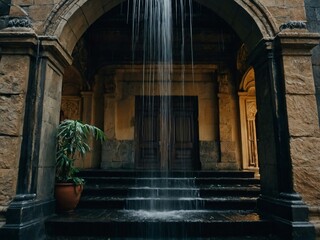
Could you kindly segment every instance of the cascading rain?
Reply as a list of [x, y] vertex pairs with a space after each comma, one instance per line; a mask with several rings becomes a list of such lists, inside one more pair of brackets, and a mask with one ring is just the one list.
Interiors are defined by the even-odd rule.
[[[196, 187], [193, 178], [176, 179], [167, 172], [170, 168], [169, 164], [172, 135], [171, 131], [174, 131], [171, 127], [170, 121], [172, 121], [172, 95], [177, 93], [173, 93], [172, 88], [173, 62], [179, 65], [181, 84], [178, 95], [184, 98], [184, 85], [186, 41], [186, 34], [189, 38], [190, 44], [191, 65], [193, 65], [192, 40], [192, 0], [132, 0], [132, 5], [127, 8], [132, 10], [132, 41], [133, 61], [142, 62], [142, 73], [143, 77], [142, 91], [142, 107], [148, 116], [142, 126], [146, 125], [150, 126], [149, 118], [153, 121], [159, 121], [160, 130], [151, 126], [151, 133], [149, 128], [149, 133], [142, 133], [142, 135], [148, 135], [145, 139], [157, 139], [159, 142], [159, 149], [160, 155], [158, 169], [151, 174], [150, 178], [144, 179], [137, 179], [136, 186], [131, 189], [130, 194], [127, 200], [127, 208], [135, 214], [139, 214], [147, 216], [164, 216], [169, 217], [170, 213], [177, 218], [177, 211], [194, 210], [200, 208], [195, 203], [201, 203], [199, 196], [199, 191]], [[142, 56], [136, 56], [136, 53], [142, 44]], [[158, 112], [153, 110], [159, 106]], [[185, 29], [189, 30], [188, 34], [185, 33]], [[167, 178], [161, 178], [164, 174]], [[186, 28], [185, 23], [190, 25]], [[151, 145], [148, 149], [153, 149]], [[141, 61], [136, 59], [140, 57]], [[191, 199], [197, 201], [188, 201]], [[184, 106], [183, 100], [181, 105]], [[144, 131], [143, 127], [140, 131]], [[160, 176], [156, 176], [160, 172]]]
[[[132, 5], [127, 8], [132, 10], [132, 42], [133, 64], [136, 60], [136, 54], [139, 43], [142, 45], [142, 56], [140, 56], [142, 63], [142, 76], [143, 82], [141, 92], [143, 99], [142, 108], [151, 116], [147, 120], [159, 121], [159, 124], [154, 124], [160, 128], [155, 127], [151, 127], [148, 132], [142, 135], [150, 135], [148, 138], [158, 141], [159, 145], [159, 169], [168, 171], [170, 155], [169, 149], [172, 144], [171, 134], [172, 130], [171, 118], [172, 108], [172, 98], [173, 94], [177, 94], [183, 99], [184, 95], [185, 55], [186, 35], [190, 38], [190, 46], [191, 66], [193, 66], [192, 31], [192, 0], [133, 0]], [[181, 73], [181, 86], [178, 92], [172, 93], [173, 62], [174, 56]], [[155, 109], [159, 104], [159, 114]], [[185, 29], [189, 29], [189, 33], [185, 34]], [[185, 105], [182, 99], [182, 107]], [[188, 28], [184, 26], [189, 23]], [[151, 123], [147, 122], [141, 126]], [[129, 5], [132, 1], [127, 1]]]
[[[160, 123], [160, 132], [155, 128], [151, 127], [151, 139], [158, 139], [159, 144], [160, 158], [158, 159], [160, 162], [159, 166], [162, 170], [167, 168], [165, 159], [169, 159], [168, 146], [170, 143], [170, 125], [168, 124], [170, 117], [170, 109], [171, 103], [170, 99], [171, 93], [171, 80], [172, 72], [173, 50], [173, 28], [172, 1], [168, 0], [133, 0], [133, 24], [132, 28], [133, 34], [132, 38], [133, 42], [133, 54], [135, 51], [135, 47], [140, 38], [143, 37], [143, 77], [142, 96], [149, 96], [143, 99], [149, 103], [143, 102], [144, 108], [149, 114], [154, 115], [155, 101], [155, 95], [160, 97], [159, 103], [160, 111], [159, 117]], [[151, 116], [151, 119], [156, 119], [157, 116]]]

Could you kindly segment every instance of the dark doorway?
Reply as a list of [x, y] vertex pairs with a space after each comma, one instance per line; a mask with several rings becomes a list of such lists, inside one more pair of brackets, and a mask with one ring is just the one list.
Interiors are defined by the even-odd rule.
[[[135, 162], [136, 168], [141, 169], [182, 170], [192, 170], [197, 169], [199, 165], [198, 130], [198, 101], [197, 97], [189, 96], [182, 97], [182, 96], [161, 97], [157, 96], [144, 96], [146, 97], [136, 96], [136, 113], [135, 138], [137, 143], [135, 151]], [[164, 104], [168, 105], [169, 112], [163, 106]]]

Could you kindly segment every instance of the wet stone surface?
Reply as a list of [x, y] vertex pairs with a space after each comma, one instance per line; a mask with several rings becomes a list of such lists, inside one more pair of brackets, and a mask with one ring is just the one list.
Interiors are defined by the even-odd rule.
[[[269, 235], [271, 236], [259, 237], [246, 236], [238, 237], [223, 237], [203, 238], [147, 238], [150, 240], [154, 239], [161, 240], [159, 239], [174, 240], [285, 240], [283, 239], [273, 235]], [[52, 238], [50, 237], [46, 239], [49, 240], [142, 240], [146, 238], [119, 238], [99, 237], [60, 237]]]
[[261, 220], [258, 214], [252, 211], [217, 211], [197, 210], [185, 211], [187, 210], [173, 211], [164, 211], [122, 210], [107, 210], [99, 209], [95, 210], [91, 209], [81, 209], [69, 214], [59, 215], [52, 219], [54, 221], [61, 221], [68, 222], [76, 220], [95, 221], [119, 221], [138, 222], [149, 221], [162, 222], [160, 221], [171, 222], [179, 221], [188, 222], [193, 222], [230, 221], [234, 222], [239, 221], [257, 221]]

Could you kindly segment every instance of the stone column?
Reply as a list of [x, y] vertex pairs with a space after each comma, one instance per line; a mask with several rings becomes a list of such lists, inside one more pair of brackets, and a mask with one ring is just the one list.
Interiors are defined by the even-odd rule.
[[320, 196], [319, 190], [320, 170], [320, 165], [319, 161], [320, 153], [320, 133], [314, 82], [311, 58], [311, 51], [314, 46], [319, 44], [319, 35], [309, 33], [305, 30], [297, 30], [293, 31], [289, 29], [283, 31], [278, 34], [278, 43], [281, 48], [284, 80], [284, 86], [286, 109], [286, 114], [288, 118], [288, 130], [290, 159], [292, 164], [292, 171], [293, 182], [292, 187], [294, 192], [299, 192], [305, 202], [312, 204], [317, 204]]
[[[4, 36], [0, 35], [1, 56], [0, 63], [0, 180], [2, 184], [0, 184], [0, 212], [5, 212], [9, 204], [15, 196], [17, 185], [19, 169], [19, 158], [25, 158], [28, 154], [27, 149], [23, 149], [22, 142], [26, 143], [26, 136], [23, 136], [26, 131], [24, 128], [24, 121], [26, 110], [27, 93], [29, 88], [33, 88], [29, 82], [29, 73], [33, 70], [31, 65], [34, 60], [35, 53], [31, 46], [36, 44], [35, 36], [31, 33], [25, 35], [24, 43], [15, 45], [14, 40], [9, 33]], [[30, 188], [30, 180], [28, 177], [25, 181], [26, 188]], [[10, 40], [14, 46], [8, 46]], [[28, 106], [28, 110], [34, 110], [34, 108]], [[20, 172], [25, 172], [25, 169], [21, 169]], [[23, 155], [21, 157], [21, 151], [24, 151]], [[27, 162], [26, 167], [30, 164]]]
[[103, 143], [102, 152], [101, 169], [113, 168], [118, 166], [114, 166], [114, 162], [116, 162], [116, 152], [117, 146], [115, 129], [116, 99], [116, 85], [114, 81], [115, 74], [116, 73], [112, 72], [105, 75], [105, 80], [104, 78], [105, 83], [104, 106], [104, 130], [107, 138], [107, 142]]
[[239, 165], [237, 164], [236, 155], [236, 143], [234, 135], [235, 128], [234, 123], [235, 113], [235, 107], [234, 100], [232, 94], [232, 87], [230, 81], [230, 75], [226, 72], [219, 74], [218, 78], [219, 88], [218, 99], [219, 97], [219, 125], [220, 147], [220, 161], [217, 165], [218, 169], [229, 169], [227, 170], [235, 169], [239, 169]]
[[38, 36], [31, 30], [23, 29], [23, 33], [15, 29], [8, 29], [0, 32], [0, 38], [1, 56], [0, 65], [2, 65], [0, 103], [1, 118], [0, 129], [2, 139], [1, 144], [13, 154], [6, 152], [0, 155], [5, 157], [0, 160], [0, 167], [6, 168], [0, 174], [5, 177], [1, 182], [8, 183], [7, 189], [12, 189], [8, 194], [9, 198], [5, 201], [6, 205], [13, 197], [6, 214], [6, 225], [0, 230], [0, 239], [42, 239], [44, 234], [44, 219], [54, 212], [54, 202], [53, 195], [55, 168], [55, 134], [59, 119], [61, 95], [61, 86], [64, 67], [69, 64], [71, 59], [56, 40]]
[[[252, 54], [251, 58], [256, 72], [257, 106], [258, 110], [257, 118], [258, 130], [258, 147], [262, 192], [258, 202], [258, 207], [260, 211], [268, 215], [276, 221], [276, 228], [288, 239], [314, 239], [314, 228], [308, 221], [308, 209], [300, 196], [296, 191], [300, 181], [297, 165], [305, 169], [310, 164], [306, 161], [298, 161], [301, 152], [296, 152], [296, 149], [304, 146], [308, 148], [308, 140], [314, 139], [319, 128], [316, 124], [316, 112], [314, 92], [312, 88], [313, 81], [311, 65], [310, 50], [318, 42], [318, 36], [300, 30], [294, 31], [289, 30], [279, 33], [275, 41], [262, 41]], [[319, 153], [313, 152], [314, 156], [319, 156]], [[296, 140], [300, 143], [298, 147]]]
[[[81, 92], [82, 102], [82, 113], [81, 120], [85, 123], [89, 124], [93, 124], [93, 92], [89, 91], [87, 92]], [[82, 164], [80, 167], [85, 168], [93, 168], [99, 165], [93, 161], [93, 156], [92, 152], [88, 152], [90, 153], [86, 154], [85, 159], [82, 160], [84, 161], [77, 161]], [[89, 143], [94, 150], [94, 143], [91, 138]]]
[[93, 92], [89, 91], [87, 92], [81, 92], [82, 100], [82, 118], [83, 122], [90, 124], [94, 124], [92, 122], [93, 116], [92, 118], [93, 111], [92, 113], [93, 105]]

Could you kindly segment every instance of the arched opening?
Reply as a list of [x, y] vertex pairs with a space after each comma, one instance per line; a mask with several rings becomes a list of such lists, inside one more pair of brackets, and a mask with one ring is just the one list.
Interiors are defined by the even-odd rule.
[[[241, 84], [242, 75], [237, 68], [237, 53], [243, 44], [247, 47], [255, 74], [257, 117], [258, 150], [262, 189], [258, 208], [265, 212], [272, 211], [271, 215], [279, 216], [290, 222], [300, 220], [287, 215], [297, 204], [305, 213], [303, 204], [293, 190], [292, 169], [290, 155], [282, 77], [281, 58], [273, 49], [277, 43], [274, 38], [278, 31], [273, 25], [271, 17], [261, 4], [254, 2], [228, 0], [223, 2], [200, 0], [193, 2], [200, 10], [195, 23], [196, 28], [193, 37], [196, 41], [194, 46], [195, 60], [192, 64], [186, 60], [183, 69], [183, 77], [190, 86], [184, 85], [185, 92], [181, 94], [179, 87], [173, 87], [174, 91], [168, 95], [178, 103], [183, 95], [193, 102], [189, 106], [198, 114], [191, 114], [196, 125], [188, 125], [198, 129], [198, 137], [195, 133], [198, 161], [196, 165], [201, 165], [201, 169], [241, 169], [243, 161], [241, 145], [241, 130], [238, 92], [240, 84], [248, 94], [252, 93], [250, 73]], [[89, 167], [116, 168], [136, 168], [142, 165], [144, 169], [150, 169], [139, 163], [139, 152], [143, 152], [142, 147], [144, 138], [139, 136], [145, 126], [147, 133], [163, 126], [157, 125], [152, 121], [148, 124], [139, 124], [140, 118], [148, 123], [148, 117], [157, 115], [139, 108], [139, 102], [145, 100], [138, 91], [143, 89], [141, 78], [142, 61], [132, 62], [130, 45], [131, 35], [127, 25], [126, 11], [122, 12], [127, 5], [125, 1], [109, 1], [85, 1], [80, 4], [69, 2], [69, 8], [58, 8], [49, 19], [45, 33], [57, 36], [67, 51], [75, 56], [79, 53], [78, 46], [82, 41], [86, 43], [87, 56], [84, 70], [78, 67], [77, 72], [83, 72], [88, 106], [84, 108], [92, 123], [103, 128], [109, 136], [108, 145], [102, 146], [101, 161], [89, 164]], [[177, 86], [181, 83], [181, 64], [174, 62], [172, 76]], [[174, 120], [178, 125], [185, 121], [186, 111], [179, 109], [184, 115]], [[246, 118], [251, 122], [245, 126], [254, 128], [256, 121]], [[157, 88], [146, 97], [157, 96]], [[157, 158], [154, 148], [147, 153]], [[278, 213], [279, 205], [284, 205], [283, 212]], [[160, 161], [159, 166], [171, 164]], [[288, 229], [290, 224], [281, 223]], [[157, 144], [157, 138], [151, 140]], [[168, 127], [174, 129], [176, 125]], [[252, 130], [250, 136], [255, 135]], [[160, 143], [158, 149], [162, 148]]]
[[258, 170], [258, 151], [257, 146], [256, 123], [256, 114], [257, 112], [255, 86], [255, 77], [253, 68], [250, 68], [244, 75], [239, 88], [239, 100], [241, 132], [242, 156], [242, 165], [243, 169], [251, 169]]
[[[243, 43], [251, 53], [263, 38], [268, 39], [272, 38], [277, 31], [271, 17], [260, 3], [227, 1], [223, 3], [212, 1], [198, 0], [193, 2], [202, 8], [215, 13], [215, 17], [202, 17], [205, 31], [199, 34], [199, 42], [211, 39], [212, 43], [207, 42], [207, 54], [203, 54], [205, 47], [201, 50], [197, 49], [193, 53], [201, 55], [205, 66], [199, 67], [200, 71], [210, 74], [213, 94], [210, 101], [199, 101], [204, 107], [199, 107], [199, 161], [204, 168], [211, 169], [229, 168], [234, 169], [240, 169], [242, 164], [241, 143], [239, 117], [238, 100], [235, 95], [241, 80], [235, 66], [236, 53]], [[104, 128], [112, 140], [116, 135], [115, 126], [119, 117], [114, 114], [121, 112], [117, 105], [112, 92], [123, 88], [122, 84], [116, 87], [123, 79], [123, 75], [128, 75], [128, 70], [114, 66], [119, 63], [123, 65], [130, 63], [132, 53], [131, 45], [130, 24], [127, 24], [127, 13], [125, 9], [128, 5], [127, 1], [86, 1], [79, 5], [71, 2], [68, 11], [59, 9], [50, 16], [46, 29], [47, 34], [57, 35], [64, 46], [71, 53], [78, 42], [82, 42], [83, 39], [91, 40], [96, 48], [89, 48], [92, 56], [98, 55], [100, 59], [88, 63], [86, 79], [87, 83], [93, 85], [96, 79], [100, 77], [97, 69], [108, 65], [111, 73], [102, 73], [107, 75], [102, 82], [109, 81], [109, 83], [97, 83], [105, 88], [105, 92], [100, 94], [100, 99], [105, 98], [102, 102], [110, 107], [110, 109], [104, 109], [103, 117], [100, 116], [98, 125]], [[119, 142], [110, 149], [126, 149], [133, 154], [125, 155], [129, 163], [123, 164], [118, 161], [116, 165], [121, 166], [134, 165], [134, 150], [132, 150], [133, 142], [128, 143], [134, 136], [134, 118], [129, 116], [128, 120], [125, 124], [126, 132], [119, 141], [125, 141], [124, 147]], [[103, 34], [101, 39], [94, 39], [94, 31], [99, 32], [98, 27]], [[122, 105], [134, 106], [134, 98]], [[66, 15], [67, 21], [60, 21], [58, 16]], [[97, 123], [93, 112], [92, 123]], [[101, 160], [101, 166], [111, 166], [105, 163]], [[264, 81], [257, 79], [257, 85]], [[109, 41], [109, 44], [103, 44], [102, 41]], [[115, 155], [107, 151], [106, 155]], [[93, 101], [94, 109], [98, 106]], [[110, 24], [114, 20], [117, 24]], [[104, 107], [100, 104], [100, 111]], [[215, 27], [222, 23], [220, 28]], [[205, 114], [211, 112], [209, 117]], [[113, 159], [123, 158], [118, 156]], [[94, 8], [96, 14], [92, 14]], [[231, 36], [226, 32], [232, 32]], [[212, 110], [206, 112], [206, 108]], [[132, 109], [128, 112], [134, 113]], [[221, 61], [224, 56], [225, 60]], [[114, 126], [110, 128], [110, 124]]]
[[[180, 35], [176, 33], [175, 37], [172, 91], [171, 95], [179, 102], [183, 97], [193, 99], [190, 121], [181, 132], [185, 132], [189, 129], [195, 129], [190, 137], [189, 145], [195, 146], [191, 149], [186, 148], [172, 150], [172, 155], [177, 154], [171, 162], [179, 161], [178, 157], [179, 151], [184, 152], [190, 151], [189, 170], [201, 169], [206, 170], [236, 170], [242, 168], [241, 143], [237, 90], [241, 80], [239, 71], [237, 67], [237, 53], [243, 43], [231, 27], [225, 21], [215, 14], [207, 7], [195, 2], [193, 9], [193, 44], [188, 37], [185, 44], [186, 55], [183, 68], [180, 62]], [[137, 104], [140, 96], [149, 91], [148, 96], [158, 96], [157, 86], [150, 93], [150, 86], [145, 86], [143, 80], [143, 69], [148, 67], [144, 66], [141, 60], [142, 41], [137, 44], [136, 60], [132, 61], [132, 19], [127, 16], [128, 3], [122, 3], [106, 13], [96, 21], [85, 33], [79, 41], [73, 52], [74, 62], [73, 66], [84, 78], [82, 83], [90, 100], [82, 97], [82, 101], [90, 101], [82, 110], [81, 120], [88, 116], [86, 120], [104, 129], [109, 140], [102, 146], [101, 154], [97, 153], [94, 160], [87, 159], [86, 167], [93, 168], [101, 167], [106, 169], [129, 168], [144, 168], [141, 159], [143, 140], [139, 134], [142, 130], [138, 123], [143, 115]], [[178, 118], [172, 121], [172, 128], [177, 129]], [[153, 139], [156, 148], [160, 148], [159, 139]], [[184, 169], [185, 165], [181, 163], [174, 169]], [[160, 149], [152, 158], [159, 158]], [[156, 168], [156, 164], [153, 166], [149, 165], [145, 168]], [[193, 60], [190, 55], [192, 45]], [[182, 111], [175, 107], [177, 112]], [[150, 128], [144, 131], [152, 131]], [[171, 138], [176, 139], [172, 134]]]

